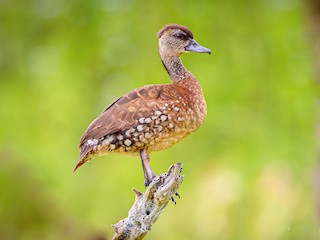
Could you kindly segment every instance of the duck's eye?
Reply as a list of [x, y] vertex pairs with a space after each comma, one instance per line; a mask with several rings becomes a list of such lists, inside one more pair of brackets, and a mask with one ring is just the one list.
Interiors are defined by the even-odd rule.
[[177, 33], [176, 32], [175, 37], [181, 40], [185, 40], [186, 38], [187, 37], [183, 34], [181, 33]]

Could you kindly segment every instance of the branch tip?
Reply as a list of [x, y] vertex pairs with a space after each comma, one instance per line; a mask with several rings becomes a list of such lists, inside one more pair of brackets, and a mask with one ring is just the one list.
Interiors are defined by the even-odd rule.
[[134, 191], [137, 197], [138, 197], [144, 194], [135, 188], [131, 189]]

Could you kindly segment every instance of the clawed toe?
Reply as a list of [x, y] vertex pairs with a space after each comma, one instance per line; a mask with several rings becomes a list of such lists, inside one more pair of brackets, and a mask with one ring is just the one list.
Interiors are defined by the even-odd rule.
[[152, 180], [153, 179], [146, 179], [145, 178], [144, 183], [145, 188], [147, 188], [150, 184]]
[[[176, 206], [176, 201], [174, 197], [172, 196], [171, 195], [171, 200]], [[176, 192], [175, 195], [176, 196], [180, 199], [180, 196], [178, 192]]]
[[178, 192], [176, 192], [175, 195], [176, 196], [180, 199], [180, 196]]
[[149, 186], [152, 181], [156, 176], [154, 175], [151, 177], [145, 178], [144, 183], [145, 188]]
[[149, 180], [145, 179], [144, 184], [144, 186], [145, 188], [149, 186], [151, 182], [151, 180]]

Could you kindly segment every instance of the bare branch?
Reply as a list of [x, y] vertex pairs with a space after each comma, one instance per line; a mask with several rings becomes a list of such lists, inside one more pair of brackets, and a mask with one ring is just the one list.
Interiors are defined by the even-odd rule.
[[183, 180], [183, 176], [179, 176], [182, 169], [182, 163], [177, 163], [170, 166], [167, 173], [160, 175], [153, 179], [149, 186], [147, 188], [145, 194], [136, 189], [133, 189], [136, 194], [135, 202], [129, 212], [128, 217], [120, 221], [112, 226], [115, 232], [112, 240], [139, 240], [144, 238], [148, 231], [150, 231], [153, 223], [155, 223], [162, 212], [179, 188]]

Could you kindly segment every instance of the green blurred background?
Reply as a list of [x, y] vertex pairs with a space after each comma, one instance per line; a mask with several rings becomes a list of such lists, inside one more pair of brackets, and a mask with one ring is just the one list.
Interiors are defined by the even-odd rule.
[[306, 1], [293, 0], [221, 0], [209, 1], [179, 0], [146, 1], [138, 0], [55, 0], [26, 0], [20, 1], [0, 0], [0, 229], [0, 239], [112, 239], [112, 225], [125, 217], [134, 200], [133, 186], [144, 191], [140, 158], [112, 155], [96, 159], [71, 175], [79, 154], [77, 147], [81, 135], [91, 121], [113, 100], [132, 89], [148, 84], [168, 83], [170, 80], [159, 59], [157, 45], [156, 32], [167, 23], [178, 23], [190, 27], [199, 43], [211, 49], [214, 54], [208, 55], [190, 53], [182, 57], [185, 66], [194, 73], [202, 84], [208, 105], [207, 120], [201, 129], [174, 147], [151, 155], [153, 169], [158, 173], [164, 173], [170, 165], [179, 161], [183, 162], [185, 179], [180, 190], [181, 197], [176, 206], [170, 203], [145, 239], [209, 239], [320, 239], [320, 233], [317, 220], [313, 181], [316, 164], [315, 124], [316, 120], [316, 90], [313, 52]]

